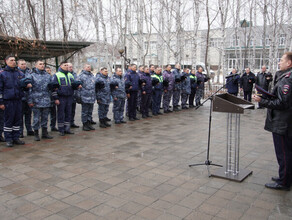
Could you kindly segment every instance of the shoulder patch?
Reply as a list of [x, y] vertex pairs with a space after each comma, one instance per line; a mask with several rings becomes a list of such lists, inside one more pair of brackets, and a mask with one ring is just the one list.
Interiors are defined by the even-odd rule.
[[290, 72], [286, 74], [285, 77], [285, 78], [289, 78], [291, 74], [291, 72]]
[[290, 86], [286, 84], [286, 85], [283, 86], [283, 90], [282, 90], [284, 95], [288, 94], [289, 90], [290, 90]]

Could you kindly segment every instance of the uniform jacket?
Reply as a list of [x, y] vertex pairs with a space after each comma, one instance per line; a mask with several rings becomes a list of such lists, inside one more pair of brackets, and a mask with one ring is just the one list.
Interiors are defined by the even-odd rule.
[[[267, 73], [259, 72], [256, 77], [256, 84], [264, 89], [268, 91], [270, 82], [272, 82], [273, 78], [272, 74], [269, 72]], [[268, 81], [267, 77], [271, 78]]]
[[240, 81], [240, 76], [238, 74], [234, 74], [233, 77], [231, 72], [229, 76], [226, 80], [226, 86], [228, 93], [238, 93], [239, 89], [238, 90], [239, 79]]
[[191, 86], [190, 79], [190, 75], [186, 73], [181, 74], [184, 76], [186, 76], [186, 78], [185, 79], [181, 81], [181, 93], [186, 94], [191, 94]]
[[1, 70], [0, 75], [0, 104], [3, 104], [3, 101], [8, 100], [17, 100], [21, 99], [24, 95], [23, 89], [21, 88], [20, 81], [21, 79], [25, 78], [25, 75], [16, 68], [12, 68], [7, 66], [5, 68]]
[[160, 81], [159, 82], [157, 85], [153, 86], [153, 90], [156, 91], [163, 91], [164, 88], [163, 83], [163, 77], [160, 73], [159, 75], [155, 73], [156, 74], [154, 74], [150, 77], [155, 78], [156, 78]]
[[82, 83], [82, 88], [77, 90], [76, 90], [78, 98], [79, 96], [80, 98], [82, 103], [89, 103], [94, 104], [96, 99], [95, 84], [96, 86], [96, 79], [92, 73], [84, 70], [82, 70], [82, 72], [78, 75], [77, 80], [81, 81]]
[[[241, 87], [244, 91], [251, 92], [253, 88], [253, 84], [255, 83], [255, 76], [251, 71], [248, 76], [247, 73], [244, 73], [240, 79], [240, 89]], [[250, 81], [252, 82], [249, 82]]]
[[291, 93], [292, 85], [292, 67], [290, 69], [286, 71], [279, 77], [278, 81], [273, 89], [272, 94], [276, 96], [275, 98], [271, 98], [261, 99], [260, 104], [264, 107], [268, 108], [267, 112], [267, 116], [265, 124], [265, 130], [281, 135], [287, 135], [292, 138], [292, 91]]
[[[182, 78], [181, 77], [181, 75], [180, 70], [175, 68], [172, 72], [173, 75], [175, 80], [178, 79]], [[181, 83], [179, 82], [175, 82], [174, 85], [174, 90], [180, 90], [181, 88]]]
[[104, 84], [104, 88], [101, 89], [96, 92], [96, 100], [100, 103], [105, 105], [109, 105], [111, 100], [110, 80], [110, 78], [109, 77], [102, 74], [101, 74], [96, 78], [96, 82], [103, 82]]
[[193, 89], [193, 90], [197, 88], [197, 78], [195, 74], [191, 74], [190, 72], [190, 77], [191, 83], [190, 81], [191, 85], [191, 89]]
[[146, 73], [144, 72], [141, 77], [141, 80], [145, 80], [146, 81], [146, 85], [141, 87], [142, 92], [146, 91], [147, 94], [151, 94], [152, 92], [152, 79], [150, 73]]
[[[58, 92], [53, 92], [53, 97], [55, 100], [58, 99], [59, 96], [73, 96], [74, 92], [74, 91], [71, 85], [74, 81], [74, 77], [70, 72], [63, 70], [60, 67], [59, 70], [54, 76], [53, 74], [53, 82], [55, 83], [59, 83], [59, 84], [60, 86], [57, 91]], [[59, 82], [57, 76], [58, 73], [63, 73], [64, 77], [61, 78]]]
[[[78, 94], [78, 90], [74, 90], [73, 93], [73, 102], [75, 102], [76, 104], [76, 99]], [[73, 76], [76, 81], [77, 77], [77, 73], [73, 71], [74, 72], [70, 72]]]
[[[24, 72], [25, 77], [29, 77], [32, 72], [32, 70], [31, 70], [28, 68], [27, 68], [24, 70], [23, 70], [18, 67], [18, 70], [22, 72], [23, 74]], [[28, 91], [24, 91], [24, 96], [22, 97], [22, 101], [27, 101]]]
[[203, 73], [197, 72], [196, 71], [197, 82], [197, 86], [198, 84], [197, 88], [201, 89], [205, 89], [204, 88], [205, 77]]
[[132, 89], [131, 87], [130, 92], [133, 91], [139, 91], [140, 88], [139, 83], [140, 78], [137, 72], [132, 70], [129, 70], [125, 77], [126, 82], [131, 82], [132, 84]]
[[169, 84], [167, 88], [168, 91], [172, 91], [174, 88], [175, 80], [174, 76], [170, 71], [164, 70], [163, 75], [163, 79], [164, 81], [168, 81]]
[[28, 93], [28, 98], [27, 100], [28, 104], [34, 104], [34, 107], [41, 108], [47, 108], [51, 106], [51, 92], [48, 86], [50, 82], [51, 84], [52, 78], [46, 71], [42, 70], [34, 69], [32, 73], [28, 76], [32, 81], [32, 89], [31, 87]]
[[125, 80], [123, 76], [119, 76], [115, 74], [114, 73], [111, 79], [111, 83], [115, 83], [118, 84], [118, 88], [116, 88], [113, 90], [112, 91], [112, 97], [115, 98], [125, 99], [126, 97], [125, 84]]

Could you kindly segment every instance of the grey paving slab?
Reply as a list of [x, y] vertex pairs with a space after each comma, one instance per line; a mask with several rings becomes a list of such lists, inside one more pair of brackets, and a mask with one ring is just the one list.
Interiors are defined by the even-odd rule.
[[[292, 219], [292, 192], [273, 191], [264, 187], [265, 183], [269, 181], [271, 176], [277, 175], [278, 168], [274, 152], [271, 134], [263, 130], [266, 110], [247, 110], [241, 118], [241, 132], [240, 167], [252, 170], [253, 174], [241, 183], [234, 182], [213, 177], [209, 178], [206, 166], [188, 167], [190, 163], [201, 163], [205, 161], [207, 144], [209, 106], [207, 104], [197, 110], [191, 109], [133, 122], [122, 125], [114, 125], [110, 128], [102, 129], [95, 125], [96, 131], [86, 132], [81, 129], [74, 129], [75, 135], [59, 137], [57, 133], [51, 132], [55, 139], [44, 141], [34, 142], [32, 137], [25, 137], [26, 145], [7, 149], [4, 144], [0, 144], [0, 219], [157, 219], [184, 219], [188, 220], [201, 219]], [[213, 113], [210, 157], [213, 163], [225, 164], [226, 130], [226, 113]], [[80, 125], [80, 105], [77, 106], [76, 123]], [[97, 122], [97, 106], [94, 108], [94, 118]], [[215, 171], [217, 167], [210, 167], [211, 172]], [[110, 110], [109, 117], [113, 116]]]

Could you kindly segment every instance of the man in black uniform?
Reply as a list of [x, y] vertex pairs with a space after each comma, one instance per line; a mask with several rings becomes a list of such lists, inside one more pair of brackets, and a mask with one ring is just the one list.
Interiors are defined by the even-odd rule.
[[[257, 76], [256, 77], [256, 85], [257, 85], [266, 90], [267, 91], [269, 91], [269, 88], [271, 81], [272, 83], [273, 77], [271, 73], [266, 71], [266, 66], [262, 66], [261, 72], [258, 72]], [[259, 109], [263, 108], [259, 102], [258, 110]]]
[[269, 95], [261, 97], [254, 95], [253, 98], [256, 102], [258, 102], [264, 107], [268, 108], [266, 121], [265, 126], [265, 130], [272, 132], [275, 150], [277, 159], [279, 166], [279, 177], [271, 177], [274, 182], [265, 184], [267, 188], [282, 190], [289, 190], [292, 182], [292, 91], [291, 93], [292, 85], [292, 52], [286, 52], [282, 57], [279, 63], [280, 69], [283, 73], [279, 78], [272, 92], [273, 97]]
[[255, 75], [251, 72], [249, 67], [247, 68], [246, 68], [245, 72], [240, 79], [240, 87], [242, 91], [243, 89], [244, 95], [244, 99], [250, 101], [251, 101], [251, 97], [253, 88], [253, 84], [255, 83]]

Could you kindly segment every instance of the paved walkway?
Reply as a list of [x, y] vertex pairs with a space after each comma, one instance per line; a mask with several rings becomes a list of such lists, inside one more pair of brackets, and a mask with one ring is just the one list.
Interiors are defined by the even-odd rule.
[[[241, 183], [234, 182], [217, 178], [209, 177], [205, 166], [188, 168], [189, 163], [205, 162], [206, 156], [209, 105], [196, 110], [187, 110], [122, 125], [113, 125], [112, 128], [101, 129], [96, 126], [97, 130], [90, 132], [84, 132], [80, 129], [75, 129], [75, 136], [58, 137], [57, 133], [53, 133], [54, 139], [35, 143], [32, 137], [25, 138], [26, 145], [10, 149], [1, 144], [0, 151], [0, 219], [48, 219], [52, 220], [71, 219], [111, 219], [160, 219], [171, 220], [182, 219], [191, 220], [204, 219], [268, 219], [275, 220], [292, 218], [292, 192], [276, 191], [264, 188], [264, 184], [269, 181], [271, 176], [276, 175], [278, 169], [274, 153], [271, 134], [263, 130], [265, 110], [247, 110], [246, 114], [242, 116], [241, 133], [240, 166], [252, 170], [253, 174]], [[225, 164], [226, 128], [226, 114], [214, 113], [213, 120], [211, 146], [211, 160], [216, 163]], [[80, 126], [80, 106], [78, 106], [77, 122]], [[213, 171], [218, 168], [210, 167]]]

